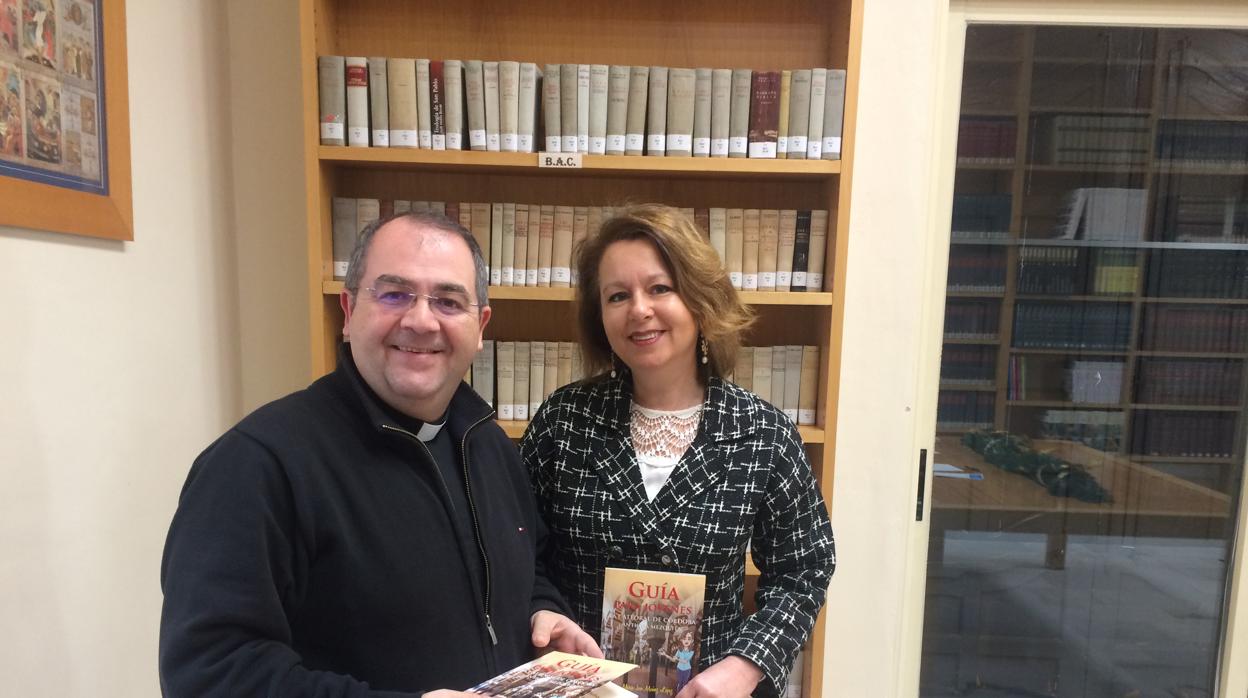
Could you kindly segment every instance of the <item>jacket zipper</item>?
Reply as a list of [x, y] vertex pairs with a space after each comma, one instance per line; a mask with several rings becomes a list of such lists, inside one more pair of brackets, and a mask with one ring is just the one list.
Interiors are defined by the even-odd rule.
[[[470, 482], [466, 447], [467, 439], [472, 430], [492, 417], [491, 413], [471, 425], [465, 430], [460, 446], [460, 452], [466, 496], [469, 506], [475, 538], [483, 566], [484, 586], [483, 608], [484, 612], [484, 623], [493, 645], [497, 647], [498, 641], [491, 617], [491, 588], [489, 562], [482, 540], [478, 516]], [[452, 500], [449, 489], [431, 453], [419, 437], [404, 429], [382, 424], [383, 429], [403, 434], [419, 444], [434, 466], [434, 471], [448, 501]]]

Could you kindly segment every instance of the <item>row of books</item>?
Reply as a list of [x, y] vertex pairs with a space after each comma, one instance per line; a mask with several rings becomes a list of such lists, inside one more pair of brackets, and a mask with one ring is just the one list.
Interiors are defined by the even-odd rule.
[[1058, 239], [1112, 241], [1138, 241], [1144, 239], [1147, 220], [1148, 189], [1138, 188], [1109, 187], [1080, 187], [1067, 192], [1055, 233]]
[[1237, 166], [1248, 165], [1248, 123], [1220, 120], [1160, 120], [1157, 125], [1156, 146], [1156, 158], [1163, 162], [1181, 162], [1187, 164], [1219, 166]]
[[953, 201], [951, 229], [958, 238], [958, 233], [977, 232], [1001, 232], [1010, 230], [1012, 196], [1008, 194], [955, 194]]
[[990, 292], [1003, 291], [1005, 287], [1007, 260], [1007, 253], [1004, 247], [959, 247], [951, 249], [948, 265], [947, 290], [958, 292]]
[[1131, 452], [1137, 455], [1206, 458], [1230, 458], [1235, 452], [1235, 437], [1238, 414], [1225, 412], [1155, 411], [1138, 411], [1133, 418]]
[[[570, 206], [506, 203], [465, 203], [334, 197], [332, 202], [334, 278], [343, 278], [358, 234], [370, 223], [391, 213], [412, 210], [431, 210], [443, 214], [470, 230], [488, 258], [491, 286], [575, 287], [577, 280], [571, 259], [580, 241], [594, 234], [617, 210], [610, 206]], [[696, 222], [719, 254], [734, 287], [743, 290], [798, 292], [823, 290], [829, 212], [825, 210], [710, 208], [682, 209]]]
[[1146, 358], [1141, 361], [1137, 369], [1135, 402], [1144, 404], [1167, 405], [1234, 405], [1239, 403], [1243, 390], [1243, 360], [1203, 360]]
[[960, 163], [969, 164], [1008, 164], [1014, 162], [1018, 129], [1016, 120], [1012, 117], [963, 116], [960, 121], [957, 145], [957, 156]]
[[1023, 348], [1096, 349], [1125, 351], [1130, 340], [1131, 305], [1118, 303], [1056, 303], [1041, 301], [1021, 301], [1015, 306], [1013, 347]]
[[1151, 255], [1146, 282], [1146, 294], [1155, 297], [1214, 298], [1248, 298], [1248, 252], [1219, 250], [1162, 250]]
[[947, 430], [966, 428], [975, 428], [992, 425], [994, 421], [995, 397], [994, 393], [950, 390], [941, 390], [938, 395], [937, 416], [938, 427]]
[[[1121, 361], [1074, 359], [1015, 355], [1010, 357], [1008, 367], [1007, 400], [1047, 400], [1060, 389], [1060, 400], [1082, 404], [1113, 404], [1121, 402], [1125, 362]], [[1060, 379], [1060, 385], [1053, 384]]]
[[[465, 380], [485, 401], [493, 406], [500, 420], [529, 420], [556, 388], [585, 378], [579, 345], [573, 341], [519, 341], [483, 340], [483, 349], [477, 354]], [[800, 425], [814, 425], [816, 417], [820, 347], [808, 345], [779, 345], [763, 347], [741, 347], [733, 370], [726, 378], [771, 403]]]
[[1062, 440], [1081, 443], [1101, 451], [1115, 452], [1120, 450], [1124, 429], [1124, 413], [1120, 411], [1048, 409], [1042, 412], [1039, 430], [1040, 438]]
[[1240, 307], [1215, 306], [1167, 305], [1146, 305], [1143, 314], [1139, 348], [1150, 351], [1195, 352], [1207, 353], [1248, 353], [1248, 308]]
[[996, 347], [979, 345], [945, 345], [942, 350], [940, 370], [940, 380], [945, 381], [991, 384], [995, 377]]
[[1064, 295], [1111, 295], [1132, 294], [1136, 290], [1139, 274], [1139, 267], [1136, 251], [1128, 249], [1096, 249], [1065, 247], [1036, 247], [1022, 246], [1018, 252], [1019, 264], [1016, 291], [1021, 294]]
[[663, 156], [840, 159], [846, 71], [821, 68], [775, 71], [592, 64], [538, 64], [518, 61], [445, 60], [325, 55], [318, 58], [321, 144], [333, 145], [511, 152], [535, 152]]
[[1058, 165], [1144, 165], [1150, 160], [1151, 131], [1148, 117], [1131, 115], [1125, 116], [1094, 114], [1060, 114], [1052, 117], [1051, 124], [1050, 150], [1051, 162]]
[[953, 298], [948, 300], [945, 307], [944, 338], [949, 339], [995, 339], [999, 333], [1000, 302], [996, 300], [962, 299]]
[[1183, 193], [1157, 196], [1157, 210], [1155, 216], [1161, 232], [1160, 239], [1166, 241], [1193, 242], [1214, 242], [1248, 244], [1248, 201], [1241, 194]]

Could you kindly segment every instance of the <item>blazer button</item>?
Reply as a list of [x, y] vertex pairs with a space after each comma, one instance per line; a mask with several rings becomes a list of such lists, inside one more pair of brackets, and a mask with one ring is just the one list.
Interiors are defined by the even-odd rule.
[[611, 545], [608, 551], [611, 558], [614, 559], [622, 559], [624, 555], [624, 551], [622, 547], [618, 545]]

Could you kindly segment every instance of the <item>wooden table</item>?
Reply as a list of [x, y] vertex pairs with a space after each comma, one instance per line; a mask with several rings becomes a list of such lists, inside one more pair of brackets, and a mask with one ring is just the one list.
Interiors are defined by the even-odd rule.
[[1050, 495], [1046, 488], [1025, 476], [1000, 469], [960, 442], [958, 436], [937, 436], [933, 463], [946, 463], [983, 473], [983, 480], [934, 477], [932, 485], [931, 529], [931, 561], [941, 560], [946, 531], [984, 531], [1045, 533], [1047, 542], [1046, 565], [1057, 570], [1064, 567], [1067, 534], [1131, 537], [1227, 538], [1230, 534], [1230, 496], [1128, 460], [1119, 454], [1109, 454], [1071, 441], [1039, 440], [1033, 442], [1035, 449], [1084, 466], [1111, 495], [1113, 502], [1096, 504]]

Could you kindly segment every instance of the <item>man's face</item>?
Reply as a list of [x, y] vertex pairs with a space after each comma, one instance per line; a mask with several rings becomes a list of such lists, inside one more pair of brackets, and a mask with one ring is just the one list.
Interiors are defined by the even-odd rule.
[[[389, 298], [403, 298], [396, 290], [477, 303], [473, 259], [467, 244], [455, 235], [398, 218], [378, 230], [367, 253], [360, 288], [354, 301], [346, 290], [339, 298], [345, 314], [344, 335], [350, 341], [353, 359], [364, 380], [381, 399], [399, 411], [427, 422], [441, 416], [476, 354], [482, 348], [482, 334], [490, 316], [490, 307], [469, 306], [463, 314], [446, 314], [444, 302], [439, 309], [428, 299], [418, 296], [413, 304], [383, 302]], [[381, 302], [371, 288], [384, 292]]]

